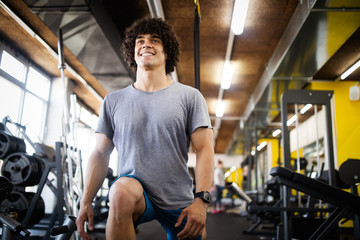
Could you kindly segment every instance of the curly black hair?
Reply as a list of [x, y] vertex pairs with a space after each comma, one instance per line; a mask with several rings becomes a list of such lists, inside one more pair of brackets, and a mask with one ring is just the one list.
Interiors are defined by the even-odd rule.
[[125, 36], [121, 48], [125, 60], [129, 66], [130, 69], [135, 73], [137, 69], [137, 65], [134, 58], [135, 54], [135, 42], [138, 35], [145, 34], [154, 34], [158, 35], [163, 43], [164, 50], [167, 57], [166, 62], [166, 74], [173, 72], [179, 60], [180, 50], [180, 43], [178, 38], [175, 34], [171, 26], [167, 22], [160, 18], [155, 18], [145, 17], [134, 22], [130, 27], [125, 30]]

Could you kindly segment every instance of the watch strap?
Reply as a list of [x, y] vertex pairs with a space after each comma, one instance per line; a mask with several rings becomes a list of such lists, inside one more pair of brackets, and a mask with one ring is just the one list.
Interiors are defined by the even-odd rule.
[[211, 202], [211, 196], [209, 192], [207, 191], [203, 191], [195, 193], [194, 198], [201, 198], [204, 202], [209, 203]]

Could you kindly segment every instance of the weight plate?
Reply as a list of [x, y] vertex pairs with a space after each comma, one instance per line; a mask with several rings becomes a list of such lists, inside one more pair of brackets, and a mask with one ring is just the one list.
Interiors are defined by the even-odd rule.
[[1, 171], [2, 175], [8, 178], [11, 182], [13, 184], [17, 186], [33, 186], [38, 184], [41, 178], [43, 171], [44, 166], [42, 161], [34, 156], [30, 156], [24, 153], [13, 153], [6, 158], [2, 166]]
[[0, 158], [3, 159], [7, 157], [9, 155], [15, 152], [25, 152], [26, 150], [26, 146], [24, 140], [10, 135], [4, 132], [5, 131], [0, 131]]
[[4, 176], [0, 176], [0, 202], [12, 191], [13, 187], [13, 186], [9, 180], [5, 177]]
[[[22, 222], [25, 218], [30, 205], [34, 198], [35, 193], [29, 192], [19, 192], [13, 191], [1, 202], [0, 207], [0, 211], [9, 213], [10, 212], [15, 213], [17, 221]], [[39, 222], [43, 218], [45, 210], [45, 205], [43, 200], [40, 196], [35, 206], [34, 212], [30, 218], [28, 225], [31, 226]]]

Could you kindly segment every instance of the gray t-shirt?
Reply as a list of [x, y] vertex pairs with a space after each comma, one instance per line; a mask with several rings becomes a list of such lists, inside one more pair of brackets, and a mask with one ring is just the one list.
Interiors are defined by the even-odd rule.
[[212, 128], [205, 100], [199, 91], [189, 86], [174, 81], [169, 87], [153, 92], [146, 92], [135, 89], [132, 85], [107, 95], [101, 106], [98, 126], [96, 131], [104, 134], [113, 141], [119, 155], [119, 175], [133, 175], [142, 183], [150, 198], [158, 207], [166, 210], [182, 208], [191, 204], [193, 200], [192, 186], [193, 180], [188, 171], [187, 165], [188, 159], [188, 150], [190, 142], [190, 134], [199, 127]]

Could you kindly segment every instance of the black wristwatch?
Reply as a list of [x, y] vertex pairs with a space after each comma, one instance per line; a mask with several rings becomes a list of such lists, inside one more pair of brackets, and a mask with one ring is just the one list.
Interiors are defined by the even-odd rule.
[[211, 203], [212, 198], [209, 192], [207, 191], [203, 191], [195, 193], [194, 199], [195, 198], [201, 198], [204, 202], [209, 204], [210, 203]]

